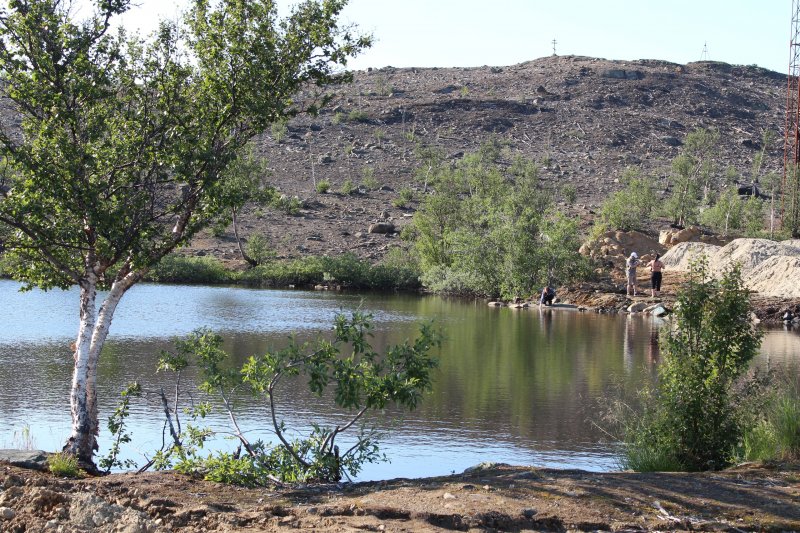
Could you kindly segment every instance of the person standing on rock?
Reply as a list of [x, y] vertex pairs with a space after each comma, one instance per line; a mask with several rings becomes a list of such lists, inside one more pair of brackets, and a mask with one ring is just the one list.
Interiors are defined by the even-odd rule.
[[636, 269], [640, 263], [637, 252], [632, 252], [626, 261], [627, 296], [636, 296], [636, 285], [637, 281], [636, 274]]
[[649, 262], [648, 266], [652, 274], [651, 279], [651, 294], [652, 298], [656, 297], [657, 293], [660, 293], [662, 280], [662, 272], [665, 264], [659, 260], [661, 254], [656, 254], [655, 258]]

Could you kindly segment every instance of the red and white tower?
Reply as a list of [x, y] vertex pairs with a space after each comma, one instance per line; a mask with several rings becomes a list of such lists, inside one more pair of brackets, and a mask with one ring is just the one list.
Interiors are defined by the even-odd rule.
[[[793, 228], [793, 238], [800, 238], [800, 232], [800, 200], [800, 0], [792, 0], [792, 9], [790, 43], [790, 56], [788, 78], [784, 163], [784, 168], [781, 191], [781, 218], [783, 227]], [[786, 217], [791, 217], [788, 221]]]

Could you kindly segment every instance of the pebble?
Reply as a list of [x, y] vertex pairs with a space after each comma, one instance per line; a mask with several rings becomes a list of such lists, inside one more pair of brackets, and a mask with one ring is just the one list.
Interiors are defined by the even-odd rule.
[[457, 497], [450, 493], [445, 493], [443, 496], [444, 499], [457, 499], [455, 498]]

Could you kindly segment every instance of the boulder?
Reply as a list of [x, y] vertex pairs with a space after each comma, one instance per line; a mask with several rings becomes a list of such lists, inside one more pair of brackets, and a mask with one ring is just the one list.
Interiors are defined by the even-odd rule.
[[40, 470], [47, 470], [47, 452], [40, 450], [27, 450], [5, 449], [0, 449], [0, 462], [6, 462], [14, 466], [31, 469]]
[[383, 234], [394, 233], [395, 229], [394, 223], [386, 222], [378, 222], [370, 225], [368, 229], [368, 233], [373, 234]]
[[688, 242], [698, 240], [702, 233], [699, 228], [693, 226], [680, 230], [664, 230], [659, 233], [659, 243], [665, 246], [673, 246], [684, 242]]
[[667, 315], [669, 311], [664, 307], [662, 305], [658, 305], [656, 308], [651, 311], [651, 314], [656, 317], [661, 317]]
[[632, 304], [627, 308], [627, 312], [632, 313], [637, 313], [642, 312], [648, 307], [647, 303], [643, 302], [637, 302]]

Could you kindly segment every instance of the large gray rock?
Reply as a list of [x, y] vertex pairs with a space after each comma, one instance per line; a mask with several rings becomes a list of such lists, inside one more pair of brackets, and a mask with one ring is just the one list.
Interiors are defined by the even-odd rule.
[[630, 313], [636, 313], [643, 312], [648, 306], [648, 304], [644, 302], [638, 302], [631, 304], [626, 310]]
[[382, 234], [393, 233], [395, 230], [395, 225], [389, 222], [378, 222], [380, 223], [375, 223], [369, 226], [368, 233], [373, 234]]
[[0, 449], [0, 462], [5, 462], [18, 467], [39, 470], [47, 470], [47, 452], [40, 450], [27, 450], [5, 449]]

